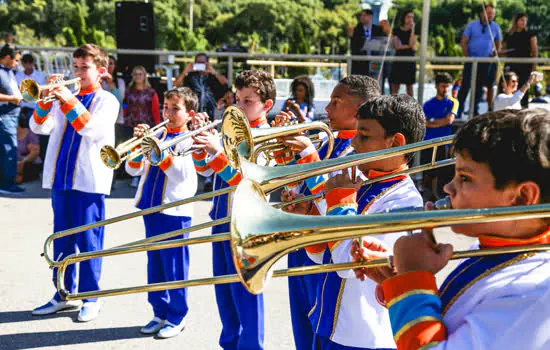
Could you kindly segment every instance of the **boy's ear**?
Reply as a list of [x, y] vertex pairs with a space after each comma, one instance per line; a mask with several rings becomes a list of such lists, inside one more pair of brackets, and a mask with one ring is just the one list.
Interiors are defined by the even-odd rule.
[[514, 202], [515, 205], [531, 205], [538, 204], [540, 200], [540, 190], [539, 185], [532, 181], [526, 181], [521, 183], [517, 187], [516, 198]]
[[101, 76], [107, 72], [107, 68], [102, 66], [103, 67], [99, 67], [98, 70], [100, 76]]
[[393, 140], [392, 147], [397, 147], [406, 145], [406, 141], [405, 136], [401, 133], [397, 133], [393, 135]]
[[265, 102], [265, 108], [266, 112], [270, 110], [273, 106], [274, 103], [273, 100], [269, 99], [268, 98]]

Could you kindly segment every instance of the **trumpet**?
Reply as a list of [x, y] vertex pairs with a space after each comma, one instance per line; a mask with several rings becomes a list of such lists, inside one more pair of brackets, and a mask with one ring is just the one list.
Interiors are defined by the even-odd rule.
[[[260, 153], [265, 153], [267, 160], [267, 165], [273, 157], [273, 152], [287, 152], [287, 147], [278, 142], [276, 138], [287, 137], [293, 135], [300, 134], [312, 130], [324, 131], [328, 137], [328, 150], [325, 159], [329, 157], [332, 151], [334, 140], [332, 132], [326, 124], [321, 122], [315, 122], [304, 124], [298, 124], [286, 126], [261, 129], [251, 129], [248, 120], [241, 110], [233, 106], [226, 109], [221, 130], [223, 147], [230, 163], [235, 168], [239, 168], [239, 155], [251, 162], [256, 162]], [[317, 134], [309, 137], [315, 145], [320, 147], [321, 141]]]
[[[144, 131], [141, 136], [132, 138], [120, 144], [115, 148], [109, 145], [103, 146], [100, 151], [100, 156], [104, 164], [111, 169], [117, 169], [126, 160], [131, 160], [143, 154], [143, 147], [142, 143], [144, 138], [157, 134], [160, 130], [164, 134], [159, 138], [162, 140], [166, 137], [167, 131], [165, 125], [169, 122], [166, 120], [152, 128]], [[137, 150], [135, 148], [141, 145]]]
[[[184, 156], [189, 154], [194, 151], [191, 149], [192, 143], [189, 142], [195, 136], [207, 130], [217, 127], [217, 125], [221, 123], [221, 119], [189, 132], [185, 133], [167, 141], [162, 142], [154, 137], [149, 136], [144, 138], [142, 142], [142, 146], [143, 152], [146, 156], [151, 164], [155, 166], [158, 166], [162, 160], [162, 153], [166, 150], [174, 156]], [[183, 147], [183, 150], [175, 151], [172, 147], [182, 142], [188, 142], [190, 143]]]
[[22, 95], [23, 100], [27, 102], [38, 102], [47, 103], [55, 101], [56, 97], [52, 95], [49, 95], [43, 98], [41, 96], [43, 92], [57, 87], [64, 86], [72, 86], [73, 95], [77, 95], [80, 91], [81, 87], [80, 82], [81, 78], [76, 78], [69, 80], [65, 80], [61, 77], [58, 77], [54, 83], [45, 85], [40, 85], [32, 79], [28, 78], [22, 80], [20, 84], [19, 89]]

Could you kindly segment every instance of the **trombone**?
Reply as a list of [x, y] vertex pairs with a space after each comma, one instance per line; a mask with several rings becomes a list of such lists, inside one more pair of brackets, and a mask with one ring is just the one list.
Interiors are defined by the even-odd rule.
[[[261, 129], [252, 129], [244, 113], [238, 108], [231, 106], [226, 109], [221, 130], [223, 147], [226, 154], [231, 165], [235, 168], [239, 168], [239, 155], [251, 162], [256, 163], [259, 155], [263, 153], [267, 157], [266, 165], [269, 164], [274, 152], [283, 152], [287, 151], [287, 147], [281, 144], [277, 139], [303, 133], [312, 130], [324, 131], [328, 137], [328, 150], [325, 159], [329, 157], [332, 151], [334, 142], [334, 137], [329, 127], [324, 122], [316, 122]], [[318, 135], [311, 135], [310, 138], [318, 149], [321, 145], [321, 140]]]
[[[374, 152], [327, 160], [315, 163], [272, 168], [261, 166], [252, 166], [253, 164], [243, 159], [239, 162], [244, 169], [246, 168], [250, 170], [242, 174], [246, 177], [253, 177], [264, 193], [269, 193], [281, 187], [305, 178], [347, 168], [351, 164], [355, 165], [431, 148], [450, 141], [453, 137], [446, 137]], [[202, 224], [185, 229], [169, 232], [161, 235], [105, 250], [100, 251], [83, 253], [66, 257], [61, 261], [52, 261], [47, 255], [46, 259], [52, 267], [59, 267], [59, 274], [63, 273], [68, 265], [93, 258], [102, 257], [178, 247], [201, 243], [219, 242], [230, 239], [230, 233], [222, 233], [210, 236], [175, 240], [153, 244], [151, 243], [181, 235], [181, 234], [212, 226], [230, 222], [231, 218], [224, 218], [208, 223]], [[44, 246], [44, 251], [46, 255], [48, 246], [54, 239], [92, 228], [147, 214], [175, 206], [218, 195], [232, 192], [236, 187], [230, 187], [214, 192], [200, 195], [183, 201], [165, 204], [161, 206], [111, 219], [98, 223], [60, 232], [49, 237]], [[188, 286], [201, 284], [185, 284], [191, 281], [177, 281], [159, 285], [139, 286], [93, 292], [99, 294], [83, 294], [73, 295], [65, 294], [70, 298], [88, 298], [98, 296], [107, 296], [168, 289], [165, 287], [182, 288]], [[292, 177], [286, 168], [292, 168], [300, 176]], [[63, 285], [59, 284], [60, 292], [67, 293]], [[240, 197], [239, 201], [249, 203], [246, 198]], [[227, 280], [227, 283], [239, 281], [237, 277], [233, 276], [236, 280]], [[280, 208], [288, 204], [282, 203], [274, 207]], [[208, 279], [208, 283], [203, 284], [211, 284], [213, 279]], [[453, 164], [447, 161], [446, 165]], [[430, 168], [430, 163], [425, 167]], [[414, 171], [414, 167], [408, 171]]]
[[81, 87], [80, 82], [81, 78], [76, 78], [69, 80], [65, 80], [61, 77], [58, 77], [54, 83], [45, 85], [40, 85], [32, 79], [28, 78], [22, 80], [20, 84], [19, 89], [22, 95], [23, 100], [27, 102], [38, 102], [47, 103], [55, 101], [56, 97], [53, 95], [49, 95], [43, 98], [41, 96], [43, 92], [57, 87], [64, 86], [69, 86], [74, 85], [73, 90], [73, 95], [77, 95], [80, 91]]
[[[76, 294], [68, 292], [64, 285], [64, 275], [66, 267], [71, 264], [102, 256], [112, 256], [128, 253], [124, 248], [115, 248], [104, 254], [93, 252], [70, 256], [62, 261], [57, 277], [57, 285], [60, 295], [66, 300], [72, 300], [183, 288], [194, 286], [242, 282], [250, 293], [260, 294], [271, 277], [283, 277], [339, 271], [362, 267], [374, 267], [387, 265], [387, 260], [380, 259], [367, 262], [330, 264], [293, 268], [272, 272], [271, 268], [276, 261], [289, 252], [299, 248], [314, 244], [363, 236], [397, 232], [420, 228], [431, 228], [470, 223], [484, 223], [501, 221], [550, 217], [550, 204], [476, 209], [385, 213], [362, 216], [315, 217], [286, 213], [275, 209], [267, 204], [265, 194], [260, 186], [252, 181], [244, 179], [238, 186], [232, 211], [230, 241], [237, 274], [183, 281], [176, 281], [107, 290], [85, 292]], [[509, 247], [483, 250], [472, 250], [453, 253], [453, 259], [510, 253], [524, 253], [550, 250], [550, 243], [536, 246]], [[204, 237], [191, 239], [136, 246], [129, 248], [134, 251], [146, 251], [179, 247], [182, 241], [191, 241], [195, 244], [212, 241]], [[222, 241], [228, 233], [212, 236], [215, 242]]]
[[[42, 255], [51, 268], [59, 267], [61, 257], [51, 257], [49, 253], [50, 247], [55, 239], [61, 238], [91, 229], [138, 217], [157, 212], [170, 208], [191, 203], [198, 201], [233, 192], [237, 188], [235, 186], [203, 194], [190, 198], [165, 204], [94, 223], [81, 226], [54, 233], [47, 238], [44, 243]], [[223, 116], [222, 139], [228, 140], [244, 148], [249, 147], [253, 147], [254, 143], [258, 144], [259, 140], [251, 137], [244, 143], [240, 137], [242, 129], [245, 135], [251, 134], [250, 127], [246, 118], [242, 111], [235, 107], [230, 107], [225, 110]], [[179, 230], [130, 243], [124, 246], [130, 246], [136, 244], [143, 244], [155, 242], [175, 237], [187, 232], [191, 232], [229, 222], [229, 218], [216, 220], [212, 222], [190, 227], [184, 230]], [[299, 132], [312, 129], [309, 127], [304, 128], [304, 125], [297, 125], [297, 126], [266, 129], [266, 133], [275, 129], [275, 134], [271, 136], [267, 136], [263, 132], [261, 137], [264, 141], [287, 136]], [[141, 154], [148, 154], [150, 146], [152, 150], [150, 154], [156, 154], [160, 155], [161, 144], [152, 138], [150, 141], [144, 138], [141, 143], [142, 147]], [[226, 149], [228, 158], [232, 159], [232, 156], [238, 156], [230, 149]], [[332, 134], [326, 125], [323, 124], [322, 130], [328, 131], [329, 140], [332, 139]], [[203, 130], [211, 128], [219, 123], [219, 121], [215, 124], [210, 124], [204, 127]], [[153, 155], [151, 164], [157, 163], [156, 156]], [[329, 141], [329, 152], [332, 148], [333, 141]], [[266, 183], [270, 181], [269, 175], [265, 179]], [[238, 131], [233, 131], [232, 127], [241, 129]], [[265, 191], [270, 193], [277, 188]], [[236, 160], [233, 164], [240, 164]], [[188, 134], [183, 134], [182, 138]], [[254, 133], [259, 130], [253, 130]], [[228, 122], [224, 123], [227, 118]], [[224, 141], [224, 145], [228, 144]], [[159, 147], [157, 150], [155, 146]], [[281, 207], [285, 205], [278, 205]]]
[[217, 127], [221, 123], [221, 119], [189, 132], [177, 136], [172, 139], [163, 142], [154, 137], [150, 136], [145, 137], [142, 142], [142, 149], [149, 161], [154, 166], [158, 166], [162, 160], [162, 153], [166, 150], [174, 156], [186, 156], [194, 151], [191, 149], [192, 143], [185, 145], [183, 150], [179, 151], [175, 151], [172, 147], [182, 142], [188, 143], [195, 136], [207, 130]]
[[[155, 135], [160, 131], [164, 132], [160, 138], [162, 140], [166, 137], [167, 131], [165, 125], [170, 121], [166, 120], [152, 128], [144, 131], [141, 136], [132, 138], [118, 145], [116, 148], [109, 145], [103, 146], [100, 151], [100, 156], [104, 164], [111, 169], [118, 169], [125, 160], [131, 160], [143, 154], [143, 140], [151, 135]], [[138, 150], [134, 148], [141, 145]]]

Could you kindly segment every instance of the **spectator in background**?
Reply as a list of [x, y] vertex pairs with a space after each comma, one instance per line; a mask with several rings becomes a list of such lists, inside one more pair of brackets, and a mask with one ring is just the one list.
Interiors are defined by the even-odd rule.
[[535, 80], [535, 75], [530, 73], [529, 79], [518, 89], [519, 76], [514, 72], [507, 72], [503, 75], [499, 89], [499, 94], [496, 96], [494, 106], [494, 111], [505, 109], [513, 109], [517, 110], [522, 109], [521, 101], [526, 92], [529, 88], [531, 83]]
[[[538, 53], [537, 38], [535, 33], [527, 29], [527, 14], [523, 13], [520, 13], [513, 16], [512, 23], [509, 31], [504, 36], [504, 43], [503, 47], [505, 54], [509, 57], [538, 58]], [[510, 63], [507, 67], [509, 71], [516, 73], [518, 80], [518, 85], [521, 86], [526, 83], [529, 79], [531, 72], [536, 70], [536, 63], [528, 63], [524, 64], [518, 63]], [[528, 108], [529, 90], [527, 90], [524, 95], [521, 101], [521, 106], [524, 108]]]
[[17, 131], [18, 119], [20, 112], [20, 103], [22, 99], [13, 70], [17, 65], [20, 59], [20, 52], [10, 45], [4, 45], [0, 50], [0, 191], [3, 193], [19, 193], [25, 190], [21, 187], [16, 185], [17, 165]]
[[458, 99], [458, 94], [460, 90], [462, 84], [462, 80], [463, 80], [462, 74], [461, 73], [455, 81], [453, 85], [451, 94], [453, 98]]
[[[392, 43], [396, 51], [394, 56], [414, 56], [417, 38], [415, 31], [414, 13], [410, 10], [405, 10], [400, 17], [400, 27], [393, 30]], [[391, 88], [391, 94], [397, 94], [401, 84], [406, 84], [407, 95], [413, 97], [413, 84], [415, 83], [416, 75], [416, 62], [393, 62], [390, 78]]]
[[[495, 12], [494, 6], [490, 4], [486, 4], [482, 9], [479, 15], [479, 19], [469, 22], [461, 38], [461, 46], [464, 57], [490, 57], [495, 56], [496, 52], [500, 51], [502, 37], [499, 25], [494, 22]], [[476, 85], [474, 111], [470, 111], [470, 116], [478, 115], [478, 104], [480, 100], [483, 86], [487, 87], [488, 91], [487, 101], [489, 106], [489, 110], [492, 110], [493, 87], [495, 83], [496, 71], [496, 65], [492, 63], [479, 63], [477, 67]], [[462, 85], [458, 95], [459, 107], [457, 117], [461, 118], [464, 108], [465, 101], [470, 89], [471, 76], [472, 70], [472, 63], [465, 63], [464, 65]]]
[[[117, 61], [114, 56], [109, 56], [109, 60], [107, 70], [102, 77], [102, 88], [111, 93], [116, 97], [120, 104], [120, 110], [115, 125], [115, 145], [127, 140], [125, 140], [123, 107], [122, 108], [126, 90], [126, 85], [124, 79], [118, 76]], [[126, 173], [123, 168], [115, 169], [115, 177], [125, 176]]]
[[197, 112], [206, 112], [213, 121], [217, 104], [227, 91], [228, 81], [226, 77], [215, 71], [209, 61], [208, 56], [204, 53], [199, 53], [195, 58], [195, 62], [188, 64], [178, 78], [174, 81], [174, 87], [189, 87], [199, 97], [199, 107]]
[[542, 85], [543, 84], [537, 83], [535, 86], [534, 91], [534, 93], [535, 97], [529, 102], [534, 103], [543, 103], [545, 104], [550, 103], [544, 97], [544, 89]]
[[[151, 127], [160, 123], [160, 109], [159, 98], [156, 92], [151, 86], [147, 78], [147, 74], [146, 69], [142, 66], [135, 66], [132, 71], [132, 79], [128, 86], [125, 95], [123, 107], [124, 115], [124, 140], [133, 137], [133, 131], [136, 126], [140, 124], [146, 124], [151, 126]], [[131, 184], [132, 187], [137, 187], [139, 179], [139, 177], [134, 177]]]
[[293, 114], [298, 119], [299, 123], [304, 123], [313, 121], [314, 115], [314, 86], [312, 80], [306, 74], [295, 78], [292, 82], [290, 88], [290, 98], [286, 100], [282, 110]]
[[18, 142], [17, 147], [17, 172], [16, 183], [21, 184], [25, 182], [32, 181], [39, 179], [42, 166], [42, 159], [40, 156], [40, 144], [38, 136], [29, 129], [29, 120], [23, 116], [20, 116], [19, 119], [17, 131], [17, 138]]
[[5, 32], [3, 36], [3, 40], [5, 45], [14, 45], [15, 41], [15, 38], [13, 34], [8, 32]]
[[[35, 62], [33, 54], [24, 54], [21, 59], [22, 67], [23, 65], [24, 70], [16, 73], [15, 76], [18, 87], [22, 80], [28, 78], [32, 79], [40, 85], [45, 85], [45, 77], [42, 72], [38, 71], [35, 66]], [[20, 104], [21, 108], [20, 116], [25, 117], [28, 125], [29, 120], [32, 116], [33, 112], [36, 107], [36, 103], [27, 102], [22, 100]], [[49, 135], [40, 135], [38, 136], [40, 143], [40, 158], [44, 160], [47, 144], [49, 139]]]
[[[38, 85], [45, 85], [45, 78], [43, 74], [35, 68], [34, 61], [34, 57], [30, 54], [24, 54], [21, 59], [22, 67], [23, 65], [24, 70], [16, 73], [15, 76], [18, 87], [23, 79], [31, 79], [35, 81]], [[28, 102], [23, 100], [20, 104], [21, 108], [20, 116], [24, 116], [27, 120], [31, 117], [33, 112], [36, 107], [36, 103]]]
[[[372, 24], [373, 14], [372, 10], [366, 9], [361, 11], [359, 18], [359, 22], [355, 28], [351, 27], [348, 28], [348, 34], [351, 38], [351, 55], [363, 56], [371, 54], [365, 47], [366, 43], [377, 37], [381, 37], [385, 36], [381, 27], [377, 25]], [[365, 75], [369, 75], [370, 71], [370, 65], [368, 61], [352, 61], [352, 74]]]
[[[458, 108], [458, 101], [452, 97], [448, 96], [449, 91], [453, 81], [451, 75], [447, 73], [436, 74], [435, 81], [437, 95], [424, 103], [423, 109], [426, 119], [426, 131], [424, 139], [425, 140], [448, 136], [452, 134], [452, 125], [455, 119]], [[423, 197], [425, 201], [434, 201], [445, 195], [442, 187], [451, 180], [454, 172], [454, 168], [449, 166], [423, 172]], [[437, 147], [436, 161], [449, 158], [449, 146]], [[428, 149], [421, 152], [421, 164], [429, 164], [432, 160], [432, 150]]]

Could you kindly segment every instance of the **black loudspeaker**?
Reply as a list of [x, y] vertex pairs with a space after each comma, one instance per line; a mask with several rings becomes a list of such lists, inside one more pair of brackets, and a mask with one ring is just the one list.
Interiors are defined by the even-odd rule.
[[[153, 12], [153, 4], [142, 2], [128, 2], [116, 2], [116, 36], [117, 48], [122, 49], [130, 49], [151, 50], [155, 50], [155, 30]], [[154, 73], [155, 64], [157, 63], [157, 56], [153, 55], [137, 55], [119, 54], [117, 62], [118, 69], [125, 77], [129, 76], [134, 66], [141, 65], [145, 67], [149, 74]]]

